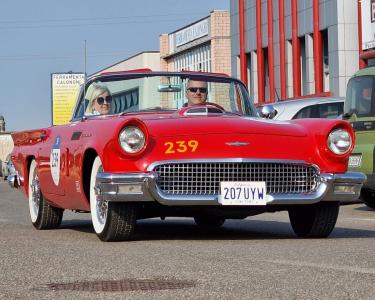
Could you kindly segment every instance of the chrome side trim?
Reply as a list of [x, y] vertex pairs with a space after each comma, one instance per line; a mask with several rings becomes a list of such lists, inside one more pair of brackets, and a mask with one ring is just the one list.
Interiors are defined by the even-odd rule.
[[233, 142], [226, 142], [225, 144], [229, 146], [235, 146], [237, 147], [246, 146], [250, 144], [249, 142], [244, 142], [237, 141]]

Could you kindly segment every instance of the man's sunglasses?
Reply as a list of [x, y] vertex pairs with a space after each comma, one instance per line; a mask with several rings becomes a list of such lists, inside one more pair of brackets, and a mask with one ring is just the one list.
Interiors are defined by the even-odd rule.
[[200, 93], [207, 93], [207, 88], [201, 87], [191, 87], [187, 89], [189, 90], [189, 91], [193, 93], [197, 93], [199, 89]]
[[98, 97], [96, 100], [99, 105], [105, 104], [104, 103], [105, 100], [109, 105], [112, 101], [112, 97], [111, 96], [108, 96], [104, 97]]

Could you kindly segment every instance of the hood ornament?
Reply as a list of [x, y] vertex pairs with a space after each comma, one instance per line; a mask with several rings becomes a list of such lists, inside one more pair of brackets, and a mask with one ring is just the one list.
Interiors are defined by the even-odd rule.
[[225, 144], [229, 146], [246, 146], [250, 144], [249, 142], [241, 142], [238, 141], [234, 142], [226, 142]]

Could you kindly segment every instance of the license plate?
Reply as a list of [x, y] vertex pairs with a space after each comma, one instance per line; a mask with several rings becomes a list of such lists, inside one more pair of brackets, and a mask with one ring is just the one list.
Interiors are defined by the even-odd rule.
[[348, 166], [353, 168], [360, 167], [361, 167], [362, 157], [362, 155], [350, 155], [349, 158]]
[[267, 197], [266, 192], [266, 186], [265, 182], [221, 182], [220, 187], [221, 193], [219, 197], [219, 202], [223, 205], [266, 205], [267, 201], [266, 202]]

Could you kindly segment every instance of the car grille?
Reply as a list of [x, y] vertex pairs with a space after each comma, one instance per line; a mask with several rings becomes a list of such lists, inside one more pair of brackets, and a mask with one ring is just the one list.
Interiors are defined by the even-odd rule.
[[257, 162], [228, 162], [200, 163], [191, 162], [187, 163], [168, 163], [156, 166], [154, 170], [158, 175], [157, 184], [161, 191], [167, 194], [184, 195], [215, 195], [219, 194], [220, 188], [220, 182], [231, 181], [262, 181], [266, 182], [267, 193], [272, 194], [283, 194], [287, 193], [294, 194], [306, 193], [314, 191], [317, 187], [319, 175], [318, 169], [314, 166], [310, 166], [287, 163]]

